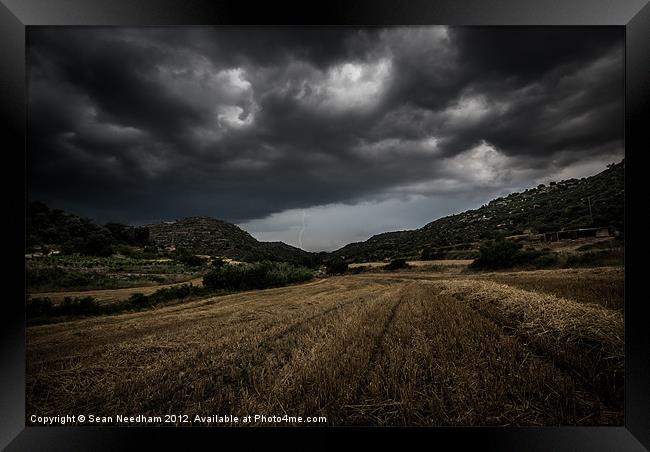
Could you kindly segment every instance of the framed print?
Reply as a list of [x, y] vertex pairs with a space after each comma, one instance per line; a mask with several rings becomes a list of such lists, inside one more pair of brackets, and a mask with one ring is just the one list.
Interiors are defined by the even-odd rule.
[[[3, 333], [2, 446], [10, 450], [113, 449], [156, 439], [168, 446], [186, 444], [188, 436], [209, 440], [281, 433], [404, 433], [465, 448], [503, 450], [646, 450], [650, 445], [649, 337], [630, 256], [643, 257], [631, 243], [630, 214], [636, 206], [628, 188], [646, 146], [644, 115], [648, 105], [648, 2], [490, 2], [329, 2], [309, 9], [269, 3], [21, 1], [2, 0], [2, 111], [9, 138], [4, 185], [11, 208], [10, 259]], [[13, 196], [22, 167], [24, 197]]]

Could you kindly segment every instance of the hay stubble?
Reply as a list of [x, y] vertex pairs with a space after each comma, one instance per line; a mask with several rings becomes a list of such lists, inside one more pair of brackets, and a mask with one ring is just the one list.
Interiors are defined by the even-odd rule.
[[301, 416], [326, 416], [331, 425], [512, 425], [621, 424], [622, 402], [619, 384], [622, 377], [622, 314], [618, 311], [470, 276], [423, 274], [370, 274], [330, 278], [303, 285], [217, 297], [143, 312], [96, 318], [28, 328], [27, 413], [43, 415], [72, 412], [102, 415], [129, 414], [267, 414]]

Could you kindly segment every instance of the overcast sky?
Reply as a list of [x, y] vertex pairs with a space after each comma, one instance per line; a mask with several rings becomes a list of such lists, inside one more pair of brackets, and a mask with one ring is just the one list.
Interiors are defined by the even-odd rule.
[[553, 180], [592, 175], [623, 159], [623, 32], [621, 27], [470, 27], [338, 28], [334, 29], [96, 28], [28, 27], [28, 185], [30, 198], [103, 222], [112, 221], [140, 224], [196, 215], [215, 217], [238, 224], [260, 240], [279, 240], [311, 251], [332, 250], [380, 232], [418, 228], [438, 217], [477, 207], [497, 196]]

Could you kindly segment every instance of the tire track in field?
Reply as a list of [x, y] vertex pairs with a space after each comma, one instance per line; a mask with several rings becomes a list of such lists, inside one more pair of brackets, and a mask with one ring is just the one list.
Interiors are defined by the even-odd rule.
[[[84, 352], [75, 356], [92, 355], [98, 347], [135, 339], [141, 341], [149, 337], [158, 335], [162, 331], [169, 333], [182, 330], [199, 322], [213, 322], [236, 314], [239, 307], [264, 303], [265, 309], [286, 305], [286, 300], [277, 297], [285, 287], [261, 291], [210, 297], [201, 300], [144, 311], [76, 320], [54, 324], [34, 326], [27, 329], [27, 339], [28, 351], [37, 350], [40, 355], [60, 354], [63, 350], [71, 348], [85, 337], [92, 337], [91, 345], [94, 351], [84, 348]], [[327, 290], [319, 287], [325, 279], [297, 287], [308, 300], [317, 300], [319, 295], [326, 294]], [[111, 328], [111, 335], [100, 334], [107, 328]], [[314, 293], [309, 292], [315, 288]]]
[[[252, 377], [259, 368], [268, 373], [280, 369], [291, 357], [292, 344], [298, 343], [310, 326], [341, 311], [375, 301], [391, 287], [399, 285], [392, 282], [369, 284], [346, 280], [334, 280], [318, 286], [275, 289], [231, 297], [227, 303], [217, 305], [214, 300], [194, 302], [194, 311], [187, 306], [156, 312], [137, 313], [107, 322], [98, 319], [48, 327], [39, 329], [39, 344], [30, 344], [28, 363], [35, 366], [28, 372], [30, 388], [41, 387], [47, 392], [31, 395], [29, 406], [42, 410], [64, 395], [79, 391], [80, 398], [68, 404], [75, 409], [90, 406], [95, 410], [118, 408], [134, 397], [144, 401], [144, 406], [154, 410], [191, 401], [194, 382], [218, 394], [220, 382], [240, 394], [253, 387]], [[108, 386], [111, 401], [98, 394], [96, 384], [90, 381], [98, 376], [120, 374], [120, 380], [126, 379], [127, 384], [120, 383], [112, 376], [102, 387]], [[173, 344], [178, 342], [180, 331], [198, 339], [190, 345], [191, 353], [184, 353], [184, 349], [173, 346], [160, 348], [155, 343]], [[196, 369], [184, 377], [182, 386], [175, 379], [176, 369]], [[244, 340], [233, 349], [227, 337], [232, 334]], [[214, 324], [215, 319], [229, 317], [234, 321], [220, 326]], [[259, 317], [259, 312], [273, 307], [270, 317]], [[34, 362], [43, 355], [59, 362]], [[241, 335], [242, 328], [252, 333], [250, 338]], [[331, 322], [322, 322], [321, 328], [331, 328]], [[57, 343], [52, 346], [46, 340], [54, 337]], [[79, 331], [84, 331], [85, 338], [75, 337]], [[160, 366], [156, 362], [169, 361], [169, 365]], [[211, 341], [200, 340], [210, 336], [215, 336]], [[251, 321], [257, 322], [248, 326], [241, 326]], [[398, 287], [387, 291], [394, 294]], [[83, 344], [92, 345], [89, 351]], [[245, 306], [244, 313], [237, 308]], [[219, 394], [217, 400], [226, 400]], [[103, 363], [115, 363], [107, 367]], [[333, 301], [338, 304], [328, 306]]]
[[[263, 302], [266, 309], [284, 306], [287, 302], [283, 299], [275, 300], [256, 300], [248, 296], [243, 300], [221, 306], [210, 304], [208, 309], [202, 305], [200, 310], [193, 310], [184, 318], [168, 313], [156, 319], [156, 323], [144, 326], [137, 324], [135, 329], [125, 327], [142, 320], [139, 316], [127, 320], [128, 324], [118, 323], [121, 327], [119, 331], [113, 330], [111, 334], [102, 338], [93, 334], [95, 328], [104, 328], [103, 322], [87, 325], [90, 327], [77, 330], [71, 338], [67, 331], [68, 341], [54, 342], [50, 335], [48, 343], [40, 345], [40, 341], [28, 340], [28, 351], [32, 357], [27, 361], [30, 366], [38, 366], [51, 365], [57, 362], [66, 363], [70, 365], [78, 361], [94, 357], [99, 359], [104, 346], [120, 342], [136, 340], [141, 343], [147, 339], [158, 336], [162, 330], [167, 335], [172, 335], [176, 332], [182, 331], [193, 324], [196, 328], [199, 321], [205, 327], [210, 327], [213, 322], [234, 316], [233, 322], [224, 326], [224, 330], [230, 330], [250, 321], [248, 317], [236, 317], [243, 313], [235, 309], [244, 305]], [[80, 353], [48, 359], [47, 356], [59, 354], [64, 350], [73, 348], [75, 344], [88, 336], [93, 337], [91, 349], [86, 348]], [[330, 311], [342, 307], [338, 305], [323, 312], [317, 313], [286, 328], [285, 336], [291, 328], [297, 328], [299, 324], [314, 320]], [[308, 293], [308, 300], [318, 304], [320, 297], [327, 295], [327, 290], [319, 290], [314, 293]], [[307, 312], [307, 304], [298, 312]], [[376, 289], [366, 295], [370, 295], [381, 291]], [[270, 319], [268, 327], [277, 322]], [[155, 312], [147, 311], [147, 318]], [[209, 314], [200, 318], [195, 314]], [[184, 310], [173, 314], [185, 314]], [[256, 313], [253, 306], [253, 310], [244, 312]], [[366, 296], [361, 292], [360, 296]], [[263, 294], [268, 296], [272, 294]]]
[[402, 288], [395, 302], [391, 307], [388, 315], [379, 333], [375, 338], [373, 348], [362, 376], [357, 385], [354, 395], [351, 400], [353, 402], [344, 407], [353, 412], [357, 411], [355, 409], [361, 401], [362, 397], [370, 382], [372, 374], [379, 364], [380, 361], [385, 352], [385, 343], [387, 334], [393, 323], [399, 309], [406, 297], [406, 291], [410, 289], [410, 285], [405, 288]]
[[[345, 294], [343, 301], [324, 309], [319, 309], [321, 298], [328, 294], [319, 291], [321, 296], [309, 299], [310, 304], [299, 304], [298, 318], [286, 317], [291, 311], [279, 312], [280, 317], [266, 319], [252, 330], [254, 334], [276, 325], [283, 327], [271, 336], [263, 336], [248, 342], [243, 348], [251, 351], [244, 354], [238, 353], [228, 345], [227, 332], [236, 330], [247, 319], [239, 319], [225, 329], [219, 329], [218, 343], [223, 343], [222, 347], [212, 342], [202, 342], [193, 354], [176, 356], [183, 362], [174, 359], [175, 366], [168, 368], [173, 374], [168, 374], [166, 368], [160, 369], [165, 373], [135, 373], [133, 360], [134, 356], [149, 356], [149, 345], [145, 344], [136, 350], [131, 350], [124, 339], [118, 341], [117, 348], [95, 347], [95, 351], [86, 357], [74, 354], [66, 357], [55, 359], [62, 364], [53, 366], [51, 362], [43, 363], [40, 371], [32, 370], [28, 372], [29, 377], [28, 386], [34, 389], [34, 385], [41, 386], [47, 381], [47, 392], [68, 393], [66, 381], [78, 381], [84, 384], [99, 366], [104, 369], [99, 363], [106, 361], [111, 362], [121, 362], [119, 372], [128, 372], [123, 376], [129, 379], [129, 385], [115, 385], [111, 397], [117, 404], [133, 396], [133, 388], [144, 387], [146, 392], [153, 381], [159, 381], [159, 386], [174, 385], [173, 372], [175, 368], [194, 368], [198, 357], [207, 352], [209, 357], [214, 358], [213, 365], [191, 374], [183, 386], [177, 388], [182, 392], [206, 375], [214, 376], [214, 364], [218, 366], [217, 370], [226, 372], [223, 377], [231, 387], [239, 381], [250, 379], [247, 370], [264, 364], [266, 357], [272, 356], [277, 349], [280, 359], [274, 363], [278, 365], [288, 358], [280, 353], [284, 344], [283, 338], [298, 336], [306, 326], [338, 311], [361, 302], [365, 303], [376, 299], [377, 294], [383, 291], [385, 287], [377, 287], [372, 290], [362, 287], [353, 289], [351, 294]], [[101, 410], [106, 404], [101, 396], [93, 396], [86, 400], [73, 403], [70, 408], [80, 409], [86, 407]], [[160, 398], [154, 394], [146, 404], [154, 411], [169, 403], [169, 398]], [[42, 404], [42, 397], [47, 397], [46, 392], [37, 396], [32, 393], [30, 406], [36, 409], [36, 404]], [[138, 334], [138, 343], [142, 345], [144, 337], [155, 336], [155, 332], [144, 336]], [[287, 304], [285, 299], [273, 300], [273, 305]], [[171, 338], [162, 340], [163, 344], [173, 339], [174, 331], [181, 331], [177, 328], [173, 328]], [[208, 321], [203, 321], [200, 328], [209, 328], [212, 324]], [[69, 344], [61, 350], [75, 350], [74, 344]], [[152, 379], [148, 384], [140, 385], [138, 381]], [[170, 355], [166, 353], [159, 357], [163, 359], [169, 359]], [[220, 352], [216, 355], [209, 355], [215, 348]], [[132, 356], [125, 361], [124, 351]], [[176, 354], [182, 351], [173, 349], [169, 353]], [[152, 405], [153, 400], [158, 400], [159, 406]], [[264, 299], [262, 307], [270, 306]], [[250, 387], [251, 382], [247, 381], [244, 387]], [[282, 326], [288, 320], [294, 323]], [[224, 355], [228, 358], [224, 361], [220, 361]], [[320, 312], [313, 314], [314, 307]], [[229, 377], [227, 373], [237, 371]], [[197, 320], [186, 318], [187, 322]], [[210, 331], [205, 330], [205, 335], [209, 335]], [[122, 350], [122, 345], [126, 346], [127, 350]], [[168, 329], [164, 335], [171, 334]], [[111, 369], [101, 370], [105, 373]], [[59, 383], [52, 385], [57, 379]], [[230, 314], [237, 314], [236, 310]], [[61, 368], [57, 371], [54, 367]]]

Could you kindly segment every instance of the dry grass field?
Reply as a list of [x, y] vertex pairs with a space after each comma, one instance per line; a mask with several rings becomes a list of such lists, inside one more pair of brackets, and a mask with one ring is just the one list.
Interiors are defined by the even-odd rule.
[[623, 267], [602, 267], [587, 270], [575, 269], [543, 270], [491, 274], [490, 279], [528, 290], [538, 291], [572, 299], [579, 302], [599, 304], [606, 307], [622, 311], [624, 298], [624, 274]]
[[78, 413], [112, 416], [119, 414], [133, 415], [198, 414], [325, 416], [329, 425], [622, 425], [623, 342], [622, 269], [598, 269], [483, 274], [426, 272], [367, 273], [321, 279], [307, 284], [221, 296], [142, 312], [92, 318], [27, 328], [27, 415]]

